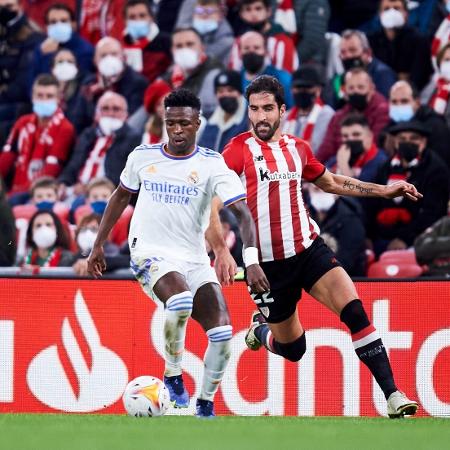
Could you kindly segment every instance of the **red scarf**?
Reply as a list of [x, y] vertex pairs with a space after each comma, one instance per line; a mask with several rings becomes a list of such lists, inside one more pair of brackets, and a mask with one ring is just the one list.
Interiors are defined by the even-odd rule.
[[442, 48], [450, 41], [450, 13], [441, 23], [434, 36], [431, 49], [432, 61], [435, 70], [437, 70], [437, 56]]
[[[171, 75], [170, 80], [171, 88], [176, 89], [182, 86], [187, 78], [189, 77], [190, 73], [186, 73], [179, 65], [174, 64]], [[199, 63], [197, 67], [193, 69], [192, 73], [196, 71], [207, 59], [207, 54], [200, 55]]]
[[[307, 117], [307, 120], [305, 125], [300, 133], [299, 137], [310, 143], [311, 143], [314, 130], [318, 117], [324, 106], [324, 104], [320, 98], [317, 98], [315, 102], [313, 107]], [[298, 107], [293, 107], [288, 115], [287, 120], [283, 129], [285, 133], [295, 135], [295, 133], [297, 126]]]
[[368, 151], [363, 153], [356, 161], [353, 165], [353, 168], [361, 168], [377, 156], [378, 150], [374, 142], [371, 147]]
[[[62, 249], [57, 247], [49, 251], [49, 254], [43, 263], [39, 265], [39, 267], [58, 267], [62, 254]], [[34, 266], [38, 266], [38, 261], [39, 257], [37, 250], [30, 250], [25, 260], [25, 264]]]
[[109, 136], [101, 136], [97, 137], [86, 161], [82, 169], [80, 170], [78, 178], [82, 184], [86, 184], [92, 179], [98, 176], [103, 176], [104, 174], [100, 172], [101, 167], [103, 167], [105, 157], [107, 151], [110, 147], [113, 140], [113, 135]]
[[433, 109], [439, 114], [444, 114], [446, 110], [450, 95], [450, 82], [442, 77], [439, 77], [436, 83], [436, 89], [431, 99], [430, 98], [429, 106]]

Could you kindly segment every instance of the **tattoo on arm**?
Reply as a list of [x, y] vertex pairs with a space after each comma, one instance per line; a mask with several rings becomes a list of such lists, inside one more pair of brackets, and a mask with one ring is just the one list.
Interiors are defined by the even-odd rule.
[[373, 193], [374, 189], [370, 187], [359, 184], [354, 183], [349, 180], [345, 180], [343, 184], [343, 189], [352, 192], [358, 192], [362, 195], [370, 195]]

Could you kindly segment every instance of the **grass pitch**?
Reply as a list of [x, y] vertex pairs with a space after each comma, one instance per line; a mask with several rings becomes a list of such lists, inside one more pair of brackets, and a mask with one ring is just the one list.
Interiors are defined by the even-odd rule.
[[0, 414], [0, 450], [120, 450], [126, 449], [149, 450], [171, 449], [188, 450], [291, 450], [303, 449], [308, 450], [397, 449], [437, 450], [450, 448], [450, 421], [446, 419], [422, 418], [395, 420], [379, 418], [312, 418], [290, 417], [221, 417], [211, 420], [203, 420], [191, 417], [134, 418], [115, 415]]

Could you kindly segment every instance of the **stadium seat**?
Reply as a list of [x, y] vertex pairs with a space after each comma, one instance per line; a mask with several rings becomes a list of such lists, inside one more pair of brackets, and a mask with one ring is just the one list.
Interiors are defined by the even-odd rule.
[[416, 263], [407, 262], [399, 261], [392, 261], [388, 259], [380, 260], [374, 263], [369, 266], [368, 271], [368, 278], [413, 278], [417, 277], [421, 275], [423, 271], [421, 267]]
[[405, 250], [392, 250], [386, 251], [380, 255], [380, 260], [387, 261], [398, 262], [403, 264], [407, 263], [412, 264], [417, 264], [415, 253], [413, 249], [407, 249]]

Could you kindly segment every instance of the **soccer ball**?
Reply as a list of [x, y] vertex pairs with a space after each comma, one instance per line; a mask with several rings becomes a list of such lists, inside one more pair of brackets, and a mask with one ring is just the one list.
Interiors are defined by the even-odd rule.
[[153, 417], [165, 415], [170, 405], [170, 395], [168, 390], [164, 383], [158, 378], [151, 376], [140, 376], [129, 382], [122, 397], [123, 403], [128, 415], [136, 417]]

